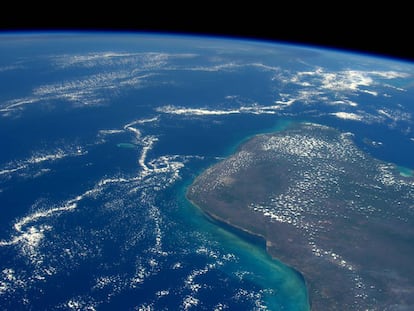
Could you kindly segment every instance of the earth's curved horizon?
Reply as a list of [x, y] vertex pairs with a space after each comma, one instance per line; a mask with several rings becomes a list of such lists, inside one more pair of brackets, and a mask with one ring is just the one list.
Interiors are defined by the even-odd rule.
[[[411, 199], [414, 155], [414, 63], [337, 50], [266, 41], [162, 34], [67, 32], [0, 33], [0, 220], [0, 309], [5, 310], [175, 310], [279, 310], [300, 311], [309, 309], [308, 289], [302, 277], [285, 263], [302, 273], [308, 283], [312, 307], [330, 305], [342, 310], [352, 295], [354, 310], [379, 309], [385, 306], [391, 310], [412, 303], [412, 274], [407, 260], [413, 227]], [[267, 246], [248, 237], [242, 238], [230, 228], [211, 221], [187, 200], [185, 190], [193, 182], [237, 156], [248, 144], [266, 145], [266, 152], [253, 148], [232, 165], [245, 165], [265, 154], [273, 154], [275, 162], [262, 161], [259, 168], [250, 167], [248, 183], [228, 172], [223, 184], [241, 186], [236, 192], [223, 193], [216, 207], [252, 199], [247, 209], [234, 214], [244, 230], [256, 218], [264, 227], [251, 227], [253, 233], [260, 229], [268, 241]], [[335, 286], [325, 290], [323, 283], [336, 285], [330, 273], [318, 274], [320, 268], [338, 272], [348, 289], [338, 293]], [[316, 147], [328, 150], [319, 154], [321, 161], [316, 161], [311, 151]], [[290, 238], [268, 234], [281, 229]], [[216, 209], [214, 214], [222, 219], [224, 209]], [[335, 207], [342, 211], [334, 216], [329, 213]], [[279, 155], [289, 151], [293, 155], [284, 158]], [[278, 175], [270, 168], [279, 164]], [[397, 302], [388, 301], [392, 291]], [[355, 248], [345, 248], [351, 239]], [[331, 158], [341, 150], [342, 158]], [[358, 167], [355, 173], [346, 167]], [[261, 139], [273, 141], [267, 145]], [[338, 234], [332, 235], [333, 226]]]

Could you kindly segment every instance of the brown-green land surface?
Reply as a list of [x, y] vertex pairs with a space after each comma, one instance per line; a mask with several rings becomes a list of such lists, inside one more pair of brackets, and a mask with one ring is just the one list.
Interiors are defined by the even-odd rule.
[[302, 273], [308, 286], [310, 303], [313, 310], [414, 310], [414, 178], [400, 175], [395, 165], [376, 160], [356, 147], [350, 133], [341, 133], [329, 127], [302, 122], [280, 132], [255, 136], [240, 146], [234, 154], [203, 172], [188, 189], [187, 198], [211, 217], [233, 226], [265, 238], [269, 254]]

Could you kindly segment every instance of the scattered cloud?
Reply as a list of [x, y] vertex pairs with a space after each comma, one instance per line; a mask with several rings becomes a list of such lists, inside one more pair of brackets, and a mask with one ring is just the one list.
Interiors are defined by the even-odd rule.
[[319, 67], [313, 71], [301, 71], [291, 74], [289, 78], [285, 77], [282, 81], [304, 86], [315, 87], [322, 90], [328, 90], [334, 92], [364, 92], [374, 96], [379, 95], [377, 91], [367, 88], [383, 84], [380, 80], [389, 80], [399, 78], [407, 78], [411, 75], [405, 72], [389, 71], [377, 71], [349, 70], [329, 71]]
[[[3, 167], [0, 167], [0, 178], [4, 177], [17, 176], [15, 175], [22, 177], [30, 176], [34, 177], [41, 176], [37, 174], [43, 172], [47, 172], [51, 171], [47, 169], [46, 170], [41, 166], [45, 163], [50, 163], [64, 158], [80, 156], [84, 155], [88, 153], [85, 149], [79, 146], [75, 145], [69, 145], [64, 148], [58, 148], [52, 152], [50, 151], [38, 151], [34, 153], [31, 157], [22, 160], [12, 161], [3, 165]], [[28, 176], [28, 171], [31, 171], [35, 166], [40, 170], [35, 174], [29, 174]]]
[[82, 67], [86, 68], [103, 67], [121, 67], [132, 68], [138, 70], [153, 70], [159, 69], [169, 64], [172, 59], [192, 58], [196, 56], [196, 54], [187, 53], [177, 54], [157, 52], [132, 53], [126, 52], [104, 51], [106, 52], [93, 52], [85, 54], [68, 54], [51, 56], [51, 60], [56, 67], [62, 69], [70, 67]]
[[364, 118], [360, 115], [354, 113], [344, 112], [336, 112], [331, 114], [341, 119], [344, 119], [358, 121], [362, 121], [363, 119]]
[[[160, 70], [171, 70], [173, 60], [194, 57], [194, 54], [143, 53], [131, 53], [101, 52], [99, 53], [93, 53], [74, 55], [64, 55], [50, 56], [49, 59], [56, 70], [60, 70], [73, 67], [94, 68], [101, 68], [98, 73], [69, 77], [62, 81], [50, 83], [46, 83], [33, 88], [31, 94], [18, 98], [7, 100], [3, 103], [0, 103], [0, 113], [4, 116], [10, 116], [15, 112], [23, 110], [28, 105], [46, 103], [58, 100], [64, 101], [70, 103], [76, 107], [81, 107], [95, 105], [99, 105], [108, 102], [111, 96], [115, 96], [127, 88], [138, 88], [145, 87], [151, 78], [157, 75]], [[103, 91], [105, 91], [105, 96], [101, 96]]]

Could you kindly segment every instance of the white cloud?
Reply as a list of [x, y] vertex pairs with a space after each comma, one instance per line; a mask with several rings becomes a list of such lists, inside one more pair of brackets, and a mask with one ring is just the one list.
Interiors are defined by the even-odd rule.
[[350, 100], [343, 99], [345, 100], [338, 100], [329, 102], [329, 104], [334, 105], [345, 105], [353, 107], [357, 107], [359, 105], [355, 102]]
[[389, 113], [382, 109], [376, 110], [379, 111], [377, 112], [389, 118], [393, 118], [392, 117]]
[[339, 118], [344, 119], [352, 120], [357, 121], [362, 121], [363, 119], [364, 118], [360, 115], [354, 113], [344, 112], [335, 112], [330, 114], [333, 115]]
[[290, 99], [288, 100], [276, 101], [274, 105], [265, 106], [259, 105], [255, 103], [249, 105], [241, 106], [237, 108], [229, 109], [219, 109], [197, 108], [193, 108], [179, 107], [171, 105], [156, 108], [157, 112], [168, 114], [188, 116], [218, 116], [222, 115], [245, 114], [275, 114], [279, 111], [295, 102], [295, 99]]
[[196, 71], [216, 72], [221, 71], [227, 71], [236, 68], [244, 67], [246, 65], [243, 65], [237, 64], [233, 62], [228, 62], [230, 63], [225, 63], [212, 65], [196, 66], [187, 68], [187, 70]]
[[385, 79], [407, 78], [410, 77], [410, 74], [406, 73], [406, 72], [388, 71], [368, 71], [369, 74], [375, 76]]
[[124, 132], [123, 130], [115, 129], [106, 129], [102, 130], [99, 130], [99, 135], [105, 136], [106, 135], [110, 135], [122, 133]]
[[124, 87], [140, 87], [145, 80], [152, 75], [148, 74], [142, 75], [133, 75], [129, 72], [125, 71], [102, 73], [92, 75], [77, 79], [64, 81], [59, 83], [49, 84], [43, 85], [34, 89], [31, 95], [24, 98], [16, 99], [8, 101], [0, 107], [0, 112], [7, 113], [22, 109], [27, 105], [56, 100], [62, 100], [70, 102], [78, 106], [84, 106], [97, 105], [103, 103], [106, 99], [99, 95], [101, 90], [111, 90], [114, 95]]
[[378, 96], [378, 92], [377, 91], [367, 90], [360, 90], [361, 92], [372, 95], [373, 96]]
[[25, 68], [21, 65], [7, 65], [9, 66], [4, 66], [0, 67], [0, 73], [3, 72], [10, 71], [18, 69], [20, 69]]
[[156, 111], [159, 112], [169, 114], [181, 115], [185, 115], [190, 116], [190, 115], [201, 116], [222, 115], [237, 114], [241, 113], [239, 109], [227, 110], [213, 110], [205, 108], [193, 108], [177, 107], [170, 105], [166, 106], [156, 108]]
[[379, 114], [395, 122], [402, 121], [412, 122], [412, 117], [411, 113], [405, 112], [398, 109], [381, 108], [383, 109], [377, 109], [378, 114]]
[[[22, 110], [26, 105], [52, 101], [55, 100], [63, 100], [71, 103], [78, 107], [103, 104], [108, 99], [108, 95], [116, 96], [121, 91], [126, 88], [133, 88], [144, 87], [149, 78], [157, 74], [157, 70], [170, 70], [171, 61], [175, 59], [195, 57], [194, 54], [141, 53], [101, 52], [76, 55], [65, 55], [51, 56], [50, 58], [53, 64], [59, 69], [76, 66], [85, 67], [101, 67], [100, 73], [79, 77], [75, 77], [56, 83], [52, 83], [41, 85], [33, 89], [31, 94], [21, 98], [17, 98], [9, 100], [0, 105], [0, 112], [5, 116], [10, 116], [12, 112]], [[111, 91], [106, 93], [104, 98], [101, 94], [102, 90]]]
[[[58, 148], [52, 152], [48, 151], [49, 152], [38, 151], [34, 153], [31, 157], [23, 160], [9, 162], [2, 167], [4, 168], [0, 168], [0, 176], [4, 175], [9, 176], [16, 172], [20, 174], [20, 173], [24, 174], [28, 170], [32, 168], [37, 165], [42, 164], [45, 162], [52, 162], [68, 157], [81, 156], [89, 153], [81, 147], [75, 145], [71, 146], [69, 145], [64, 148]], [[39, 172], [30, 175], [35, 178]], [[41, 168], [40, 172], [45, 172], [45, 168]]]
[[354, 91], [358, 90], [362, 86], [368, 86], [372, 85], [374, 81], [370, 75], [365, 72], [361, 71], [347, 70], [347, 71], [323, 73], [321, 76], [322, 78], [322, 88], [328, 89], [334, 91]]
[[339, 92], [364, 92], [376, 96], [378, 95], [378, 91], [371, 89], [374, 85], [381, 85], [381, 80], [389, 80], [399, 78], [406, 78], [410, 76], [407, 72], [387, 71], [375, 71], [351, 70], [327, 71], [319, 66], [318, 68], [313, 71], [300, 71], [291, 75], [287, 74], [279, 79], [280, 75], [275, 78], [284, 82], [285, 83], [291, 83], [305, 87], [312, 87], [324, 90]]
[[123, 67], [127, 66], [133, 69], [142, 70], [158, 69], [168, 64], [171, 59], [186, 58], [192, 58], [196, 56], [196, 54], [185, 53], [179, 54], [174, 54], [155, 52], [132, 53], [126, 52], [107, 51], [105, 52], [93, 52], [85, 54], [74, 54], [52, 56], [51, 59], [56, 67], [60, 68], [75, 67], [83, 67], [88, 68], [105, 66], [106, 67]]
[[231, 71], [237, 69], [251, 67], [259, 69], [263, 71], [272, 72], [276, 72], [280, 71], [280, 67], [272, 66], [257, 62], [253, 63], [249, 63], [230, 61], [221, 60], [221, 63], [208, 64], [200, 66], [194, 66], [182, 68], [181, 69], [192, 71], [218, 72], [221, 71]]

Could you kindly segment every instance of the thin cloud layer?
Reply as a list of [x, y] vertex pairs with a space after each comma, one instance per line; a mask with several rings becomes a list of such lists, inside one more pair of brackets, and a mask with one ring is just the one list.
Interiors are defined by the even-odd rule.
[[31, 93], [26, 96], [7, 100], [0, 104], [0, 113], [4, 116], [8, 116], [13, 115], [13, 112], [21, 112], [28, 105], [47, 103], [58, 101], [66, 102], [78, 107], [104, 104], [109, 102], [112, 96], [116, 96], [121, 92], [131, 88], [141, 88], [147, 86], [149, 81], [159, 74], [160, 71], [174, 69], [173, 62], [178, 59], [185, 59], [194, 57], [194, 54], [179, 54], [157, 53], [152, 52], [144, 53], [132, 53], [101, 52], [95, 53], [69, 55], [58, 55], [48, 57], [48, 63], [52, 69], [60, 71], [70, 69], [75, 69], [81, 67], [85, 69], [93, 69], [99, 73], [79, 76], [75, 75], [72, 79], [68, 78], [62, 81], [44, 84], [34, 87]]

